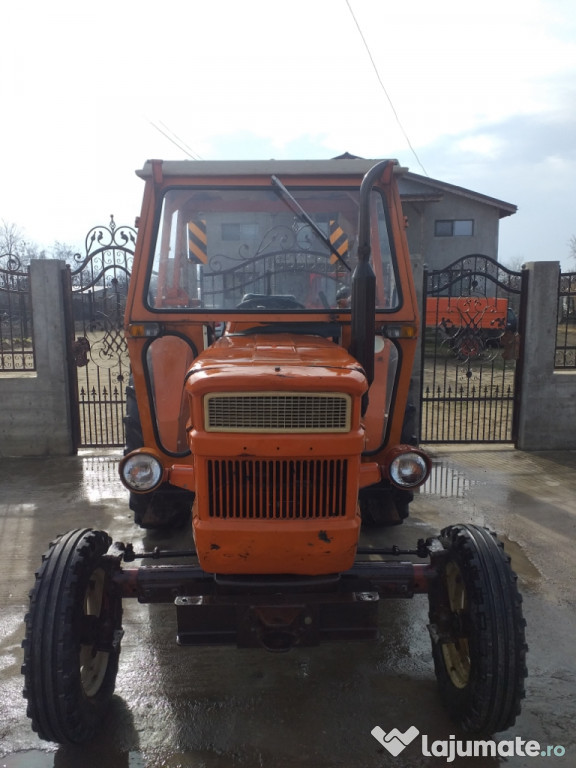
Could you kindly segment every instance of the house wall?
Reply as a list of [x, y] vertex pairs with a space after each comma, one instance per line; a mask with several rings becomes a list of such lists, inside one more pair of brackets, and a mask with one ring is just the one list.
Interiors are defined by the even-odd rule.
[[[420, 253], [428, 270], [442, 269], [458, 259], [469, 254], [481, 254], [495, 258], [498, 257], [499, 214], [497, 208], [455, 194], [445, 193], [440, 201], [416, 202], [403, 201], [403, 209], [408, 221], [407, 235], [410, 253]], [[457, 220], [460, 219], [474, 219], [474, 235], [468, 236], [435, 237], [435, 220]]]

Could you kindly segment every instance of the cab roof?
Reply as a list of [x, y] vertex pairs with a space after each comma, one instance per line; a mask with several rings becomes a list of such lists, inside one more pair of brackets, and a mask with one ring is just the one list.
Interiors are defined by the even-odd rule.
[[[147, 160], [141, 170], [135, 171], [140, 178], [147, 179], [153, 177], [153, 163], [161, 163], [163, 177], [245, 176], [281, 174], [285, 176], [296, 175], [307, 175], [362, 176], [381, 159], [341, 158], [323, 160], [243, 160], [201, 161], [191, 160], [165, 161]], [[397, 160], [392, 160], [396, 167], [395, 172], [402, 172]]]

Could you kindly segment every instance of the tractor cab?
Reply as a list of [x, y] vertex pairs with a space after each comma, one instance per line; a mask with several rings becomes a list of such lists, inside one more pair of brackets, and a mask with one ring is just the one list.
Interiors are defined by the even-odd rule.
[[[232, 460], [237, 468], [225, 483], [238, 486], [239, 495], [250, 493], [262, 460], [280, 474], [273, 484], [281, 518], [294, 523], [304, 516], [333, 516], [323, 501], [311, 512], [284, 496], [295, 484], [302, 497], [313, 496], [333, 481], [301, 477], [277, 463], [279, 457], [307, 472], [335, 454], [340, 468], [336, 473], [347, 490], [338, 502], [353, 537], [341, 545], [348, 550], [359, 526], [358, 499], [366, 522], [374, 524], [399, 523], [407, 514], [413, 488], [425, 481], [429, 462], [417, 448], [406, 418], [411, 372], [417, 342], [418, 313], [396, 179], [401, 170], [395, 161], [337, 160], [310, 162], [148, 162], [141, 173], [147, 184], [126, 314], [126, 328], [133, 370], [135, 411], [127, 419], [138, 422], [139, 445], [128, 444], [128, 452], [139, 449], [123, 466], [137, 522], [149, 527], [168, 525], [182, 516], [175, 487], [196, 494], [195, 532], [199, 535], [203, 505], [211, 506], [221, 492], [219, 474], [211, 476], [207, 466], [227, 467]], [[151, 487], [130, 483], [141, 472], [156, 479]], [[249, 517], [253, 512], [237, 503], [237, 515]]]

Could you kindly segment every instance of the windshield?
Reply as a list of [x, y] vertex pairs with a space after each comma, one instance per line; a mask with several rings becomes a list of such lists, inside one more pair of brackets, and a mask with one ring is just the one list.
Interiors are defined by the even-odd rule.
[[[288, 189], [300, 207], [289, 204], [286, 196], [272, 188], [234, 189], [173, 189], [166, 192], [163, 199], [147, 293], [150, 308], [160, 311], [274, 311], [281, 312], [349, 310], [351, 279], [356, 263], [359, 194], [357, 190], [335, 189]], [[395, 271], [382, 196], [376, 190], [372, 192], [371, 219], [373, 223], [372, 264], [376, 277], [376, 309], [392, 311], [398, 307]]]

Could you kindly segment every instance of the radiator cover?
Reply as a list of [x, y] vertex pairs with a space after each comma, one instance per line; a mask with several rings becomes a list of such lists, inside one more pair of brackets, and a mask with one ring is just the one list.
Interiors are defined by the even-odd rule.
[[225, 519], [283, 520], [326, 519], [344, 517], [346, 513], [346, 502], [348, 463], [346, 459], [284, 459], [278, 460], [256, 459], [207, 459], [206, 464], [208, 487], [208, 513], [210, 518]]

